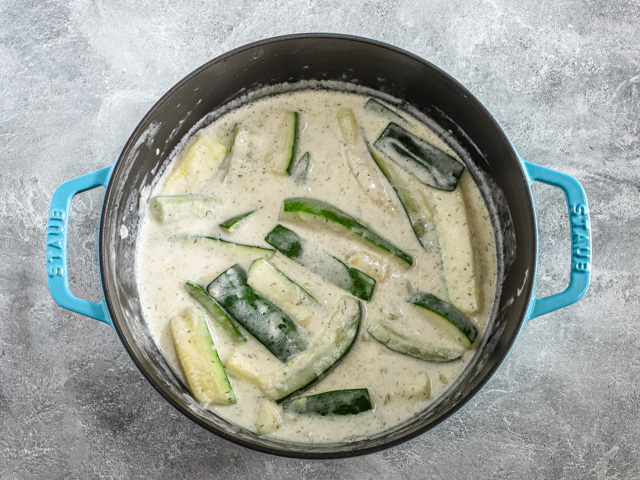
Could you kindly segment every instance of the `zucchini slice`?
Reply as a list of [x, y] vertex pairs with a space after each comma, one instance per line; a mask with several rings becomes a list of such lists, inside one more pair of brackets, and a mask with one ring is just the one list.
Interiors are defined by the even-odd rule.
[[268, 248], [228, 241], [218, 237], [200, 236], [186, 236], [184, 237], [178, 237], [184, 241], [189, 241], [195, 243], [206, 243], [212, 246], [227, 249], [232, 252], [237, 253], [252, 259], [260, 257], [271, 259], [275, 254], [275, 250]]
[[186, 310], [183, 314], [173, 318], [170, 325], [173, 340], [178, 356], [179, 361], [185, 374], [189, 388], [196, 399], [206, 407], [214, 405], [226, 405], [236, 403], [236, 398], [224, 368], [220, 360], [210, 335], [203, 312], [197, 307], [193, 307]]
[[401, 331], [395, 324], [400, 321], [388, 322], [383, 322], [375, 318], [369, 320], [367, 331], [372, 337], [393, 351], [426, 361], [438, 363], [450, 362], [459, 359], [467, 349], [467, 347], [451, 342], [443, 342], [434, 337], [426, 335], [416, 335], [416, 332]]
[[372, 278], [359, 270], [349, 267], [340, 260], [325, 251], [301, 238], [298, 234], [279, 224], [265, 237], [265, 241], [274, 247], [283, 254], [322, 277], [327, 281], [345, 290], [357, 297], [364, 300], [371, 300], [376, 281]]
[[411, 295], [407, 301], [412, 304], [423, 309], [429, 314], [430, 320], [435, 321], [439, 321], [444, 328], [449, 324], [454, 326], [459, 332], [463, 334], [469, 345], [474, 342], [477, 335], [477, 329], [469, 319], [461, 312], [452, 305], [442, 300], [431, 294], [420, 292], [416, 292]]
[[246, 125], [242, 124], [235, 124], [233, 132], [233, 138], [226, 167], [226, 171], [224, 176], [226, 180], [233, 180], [242, 176], [250, 171], [253, 163], [251, 156], [253, 149], [253, 143], [252, 136]]
[[317, 199], [305, 198], [289, 198], [284, 201], [283, 211], [280, 216], [281, 220], [296, 221], [294, 220], [318, 219], [338, 225], [362, 238], [373, 245], [397, 258], [410, 266], [413, 262], [412, 256], [391, 243], [357, 220], [353, 217], [334, 206]]
[[276, 404], [268, 400], [266, 400], [261, 402], [258, 406], [255, 426], [256, 430], [259, 435], [267, 435], [274, 432], [276, 430], [282, 425], [282, 419], [280, 415], [280, 408]]
[[344, 297], [340, 299], [338, 307], [329, 320], [325, 329], [314, 342], [309, 349], [292, 358], [287, 364], [270, 374], [258, 376], [256, 380], [259, 387], [270, 399], [281, 402], [292, 394], [309, 385], [333, 368], [348, 351], [356, 338], [361, 320], [362, 312], [360, 302], [350, 297]]
[[350, 389], [330, 391], [318, 394], [293, 398], [282, 403], [283, 410], [293, 412], [298, 414], [335, 415], [354, 415], [372, 409], [369, 392], [367, 388], [360, 388], [356, 389]]
[[200, 130], [194, 137], [188, 149], [167, 180], [165, 184], [164, 188], [173, 192], [182, 191], [188, 191], [189, 187], [196, 178], [199, 182], [204, 179], [213, 179], [221, 165], [229, 149], [223, 144], [216, 140], [206, 130]]
[[297, 161], [293, 161], [289, 166], [287, 170], [288, 174], [298, 183], [304, 183], [306, 180], [308, 170], [310, 161], [310, 157], [309, 152], [305, 152]]
[[229, 232], [233, 232], [237, 231], [240, 226], [254, 213], [258, 210], [251, 210], [251, 211], [232, 217], [218, 225]]
[[321, 315], [324, 309], [312, 295], [264, 258], [260, 258], [253, 261], [248, 270], [248, 285], [280, 308], [300, 323], [308, 323], [311, 318]]
[[407, 126], [413, 125], [407, 120], [399, 114], [393, 110], [382, 103], [373, 98], [369, 98], [365, 104], [364, 108], [378, 115], [386, 118], [390, 121]]
[[478, 308], [479, 300], [479, 291], [476, 279], [475, 258], [463, 194], [460, 189], [448, 192], [426, 187], [423, 192], [423, 198], [433, 215], [433, 221], [439, 245], [444, 279], [449, 300], [456, 307], [464, 312], [469, 313], [475, 312]]
[[226, 311], [233, 318], [270, 351], [279, 361], [286, 362], [291, 356], [306, 350], [306, 342], [289, 316], [279, 308], [254, 290], [247, 283], [247, 277], [245, 271], [238, 265], [234, 265], [213, 280], [207, 287], [208, 292]]
[[270, 168], [276, 173], [283, 174], [290, 174], [289, 169], [295, 157], [298, 137], [298, 113], [294, 111], [285, 111], [279, 130], [272, 149], [265, 157], [265, 161]]
[[432, 220], [432, 214], [420, 192], [424, 187], [421, 185], [415, 185], [413, 180], [408, 173], [403, 171], [372, 146], [367, 144], [370, 154], [376, 163], [388, 180], [396, 192], [397, 195], [409, 220], [416, 237], [424, 248], [428, 248], [428, 242], [426, 236], [428, 230], [428, 226]]
[[203, 287], [191, 282], [186, 282], [185, 288], [192, 298], [198, 302], [214, 322], [222, 328], [227, 333], [234, 343], [239, 343], [246, 342], [244, 335], [238, 330], [233, 322], [217, 303], [207, 292]]
[[202, 195], [171, 195], [167, 196], [156, 196], [151, 199], [149, 207], [155, 219], [161, 223], [166, 224], [183, 219], [200, 218], [214, 215], [221, 204], [220, 200], [214, 197]]
[[454, 190], [465, 167], [459, 161], [422, 139], [409, 132], [392, 121], [374, 143], [375, 147], [401, 167], [413, 175], [422, 183], [441, 190], [450, 191]]
[[352, 110], [347, 108], [341, 108], [337, 113], [338, 123], [342, 134], [343, 154], [354, 177], [363, 191], [375, 205], [387, 210], [393, 206], [393, 202], [386, 188], [386, 182], [384, 176], [376, 166], [372, 162], [355, 117]]

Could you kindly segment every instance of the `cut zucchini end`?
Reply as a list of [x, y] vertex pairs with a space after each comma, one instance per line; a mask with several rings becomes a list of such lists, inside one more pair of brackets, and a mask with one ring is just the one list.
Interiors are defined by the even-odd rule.
[[368, 389], [366, 388], [358, 388], [356, 389], [350, 389], [329, 391], [318, 394], [294, 398], [286, 401], [281, 404], [283, 409], [298, 414], [325, 415], [355, 415], [372, 409], [372, 405]]
[[414, 292], [407, 301], [412, 304], [424, 310], [424, 313], [429, 312], [430, 318], [437, 322], [440, 322], [446, 329], [451, 325], [467, 339], [470, 345], [474, 342], [477, 336], [477, 329], [469, 319], [459, 310], [451, 304], [440, 299], [434, 295], [422, 292]]
[[413, 337], [397, 330], [382, 321], [372, 321], [368, 326], [367, 331], [373, 338], [393, 351], [422, 360], [435, 363], [445, 363], [458, 360], [467, 349], [461, 346], [451, 345], [446, 346], [440, 345], [435, 341], [431, 341], [423, 339], [419, 341]]
[[213, 298], [209, 294], [203, 287], [192, 282], [186, 282], [185, 288], [191, 297], [199, 303], [213, 321], [221, 327], [228, 335], [234, 343], [242, 343], [247, 341], [244, 335], [240, 332], [232, 321]]
[[180, 364], [185, 374], [189, 388], [195, 399], [207, 407], [215, 405], [227, 405], [236, 403], [236, 398], [224, 368], [213, 343], [202, 310], [197, 307], [191, 307], [171, 320], [170, 325], [173, 340]]
[[258, 406], [255, 426], [256, 430], [259, 435], [268, 435], [276, 431], [281, 426], [283, 422], [278, 405], [270, 401], [266, 400], [261, 402]]
[[285, 365], [278, 370], [268, 375], [262, 375], [257, 378], [257, 385], [267, 397], [280, 404], [293, 394], [310, 385], [330, 371], [350, 349], [358, 333], [362, 315], [362, 307], [359, 301], [351, 297], [344, 296], [340, 299], [337, 309], [330, 318], [325, 330], [309, 349], [295, 356]]

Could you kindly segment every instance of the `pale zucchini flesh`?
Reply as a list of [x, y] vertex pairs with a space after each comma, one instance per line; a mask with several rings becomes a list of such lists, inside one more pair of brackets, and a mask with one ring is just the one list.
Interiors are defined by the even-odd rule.
[[440, 342], [435, 337], [425, 336], [418, 337], [414, 332], [403, 331], [397, 324], [398, 320], [391, 322], [385, 322], [379, 319], [370, 319], [367, 331], [371, 336], [391, 350], [406, 355], [422, 360], [436, 363], [449, 362], [454, 361], [460, 358], [467, 348], [459, 344], [452, 342]]
[[473, 313], [479, 309], [479, 283], [476, 277], [475, 258], [467, 217], [466, 208], [462, 191], [458, 189], [448, 192], [426, 187], [423, 192], [423, 197], [433, 215], [433, 221], [438, 240], [442, 266], [442, 271], [449, 301], [458, 309], [466, 313]]
[[172, 337], [179, 361], [186, 378], [190, 391], [196, 399], [206, 407], [217, 405], [226, 405], [236, 403], [236, 398], [224, 368], [215, 348], [202, 311], [197, 306], [188, 309], [180, 315], [173, 318], [170, 323]]
[[350, 297], [343, 297], [339, 302], [338, 307], [329, 320], [325, 329], [307, 350], [297, 355], [281, 368], [270, 374], [258, 376], [257, 381], [258, 386], [268, 398], [280, 402], [296, 392], [311, 384], [337, 364], [350, 348], [357, 335], [362, 315], [360, 302]]
[[208, 293], [203, 287], [192, 282], [186, 282], [185, 288], [192, 298], [198, 302], [207, 313], [211, 319], [225, 331], [231, 340], [235, 343], [239, 343], [246, 342], [246, 338], [237, 328], [230, 318], [212, 297]]
[[284, 174], [290, 174], [289, 169], [295, 157], [298, 138], [298, 113], [294, 111], [285, 111], [280, 126], [277, 136], [274, 140], [272, 150], [266, 155], [265, 162], [275, 173]]
[[359, 127], [352, 109], [343, 108], [338, 111], [337, 117], [343, 140], [343, 154], [353, 176], [363, 191], [371, 200], [376, 205], [387, 211], [391, 209], [393, 205], [391, 197], [389, 194], [384, 176], [372, 161], [367, 149]]
[[150, 202], [149, 208], [155, 219], [161, 223], [166, 224], [189, 218], [214, 218], [214, 215], [218, 212], [221, 202], [218, 198], [204, 195], [167, 195], [153, 197]]
[[188, 190], [194, 181], [201, 181], [208, 178], [213, 179], [217, 173], [228, 152], [228, 148], [223, 144], [215, 139], [205, 130], [201, 130], [193, 138], [182, 158], [176, 166], [166, 182], [164, 187], [165, 191], [170, 191], [175, 194], [184, 193]]
[[270, 262], [262, 257], [253, 261], [248, 270], [247, 277], [248, 285], [280, 308], [293, 318], [298, 323], [306, 324], [314, 318], [323, 314], [324, 309], [312, 295], [301, 286], [292, 280]]

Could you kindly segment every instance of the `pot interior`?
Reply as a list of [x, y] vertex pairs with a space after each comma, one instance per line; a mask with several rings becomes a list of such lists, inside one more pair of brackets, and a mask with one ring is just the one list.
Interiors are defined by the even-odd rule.
[[[405, 441], [428, 430], [453, 414], [485, 384], [506, 356], [523, 323], [532, 293], [536, 264], [536, 235], [534, 213], [527, 180], [516, 152], [495, 120], [473, 95], [444, 72], [420, 58], [391, 46], [360, 38], [335, 35], [298, 35], [271, 39], [240, 48], [210, 62], [183, 79], [150, 110], [129, 139], [116, 165], [104, 200], [100, 234], [100, 261], [103, 289], [114, 325], [127, 350], [143, 374], [165, 398], [192, 420], [223, 437], [251, 448], [282, 455], [317, 458], [347, 456], [373, 452]], [[485, 199], [494, 209], [494, 230], [498, 239], [499, 279], [501, 283], [492, 318], [484, 335], [480, 349], [455, 384], [419, 415], [391, 429], [355, 442], [336, 444], [298, 444], [259, 436], [236, 426], [200, 407], [171, 372], [156, 347], [146, 326], [139, 303], [135, 271], [136, 242], [140, 220], [139, 211], [140, 197], [147, 197], [156, 177], [180, 141], [202, 118], [231, 101], [262, 87], [301, 80], [338, 81], [359, 85], [394, 97], [411, 106], [434, 120], [445, 136], [451, 135], [466, 152]], [[121, 239], [120, 228], [124, 224], [130, 235]]]

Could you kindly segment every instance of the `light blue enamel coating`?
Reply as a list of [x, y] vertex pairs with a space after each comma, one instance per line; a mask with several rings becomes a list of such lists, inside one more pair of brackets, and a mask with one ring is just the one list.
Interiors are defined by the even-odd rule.
[[526, 321], [575, 303], [584, 296], [589, 286], [591, 267], [591, 234], [588, 205], [585, 192], [581, 184], [573, 177], [523, 160], [522, 162], [528, 174], [530, 182], [537, 181], [560, 188], [566, 196], [569, 213], [571, 241], [571, 266], [569, 286], [562, 292], [543, 298], [534, 297], [531, 302]]
[[78, 298], [73, 295], [69, 288], [67, 266], [67, 249], [68, 223], [72, 199], [77, 194], [100, 186], [107, 187], [114, 166], [111, 166], [89, 173], [66, 182], [57, 189], [52, 197], [47, 226], [47, 238], [46, 259], [48, 284], [52, 298], [62, 307], [101, 321], [113, 327], [104, 299], [100, 302], [93, 302]]

